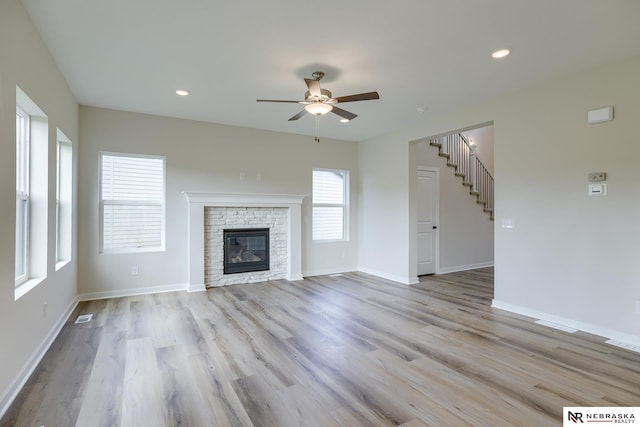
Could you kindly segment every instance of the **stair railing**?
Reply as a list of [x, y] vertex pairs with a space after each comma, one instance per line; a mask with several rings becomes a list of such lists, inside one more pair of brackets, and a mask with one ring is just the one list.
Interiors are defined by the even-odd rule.
[[447, 158], [447, 165], [455, 168], [455, 175], [463, 178], [463, 185], [470, 187], [470, 193], [477, 196], [477, 202], [484, 205], [483, 210], [489, 213], [493, 220], [494, 202], [494, 179], [485, 166], [477, 156], [477, 148], [474, 144], [470, 144], [466, 137], [458, 132], [446, 135], [437, 137], [430, 140], [430, 144], [439, 147], [440, 155]]

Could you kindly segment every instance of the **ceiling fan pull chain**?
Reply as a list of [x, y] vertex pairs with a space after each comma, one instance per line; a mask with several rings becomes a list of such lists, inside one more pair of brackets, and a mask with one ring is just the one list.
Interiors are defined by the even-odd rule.
[[319, 135], [319, 115], [315, 115], [315, 129], [316, 133], [315, 138], [315, 142], [318, 143], [320, 142]]

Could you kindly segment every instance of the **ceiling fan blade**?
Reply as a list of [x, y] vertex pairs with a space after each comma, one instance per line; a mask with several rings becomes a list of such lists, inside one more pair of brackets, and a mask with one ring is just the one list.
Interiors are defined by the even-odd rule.
[[336, 97], [335, 100], [337, 103], [350, 102], [359, 101], [372, 100], [376, 100], [380, 98], [378, 92], [368, 92], [364, 93], [340, 97]]
[[306, 101], [302, 101], [284, 100], [278, 100], [262, 99], [258, 99], [255, 101], [260, 102], [269, 102], [288, 103], [303, 103]]
[[352, 120], [357, 117], [357, 115], [348, 111], [342, 109], [335, 106], [334, 105], [331, 111], [331, 112], [339, 116], [348, 120]]
[[313, 96], [320, 97], [321, 95], [320, 85], [318, 80], [310, 79], [306, 79], [307, 78], [304, 79], [308, 87], [310, 95]]
[[306, 110], [303, 110], [301, 111], [295, 115], [291, 117], [288, 121], [293, 121], [297, 120], [303, 116], [307, 113]]

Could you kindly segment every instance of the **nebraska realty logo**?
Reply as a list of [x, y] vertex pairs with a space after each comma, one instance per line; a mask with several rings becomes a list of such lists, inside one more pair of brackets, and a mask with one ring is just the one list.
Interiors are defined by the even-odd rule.
[[583, 424], [598, 423], [598, 426], [602, 426], [626, 424], [635, 424], [640, 418], [640, 407], [563, 407], [563, 427]]

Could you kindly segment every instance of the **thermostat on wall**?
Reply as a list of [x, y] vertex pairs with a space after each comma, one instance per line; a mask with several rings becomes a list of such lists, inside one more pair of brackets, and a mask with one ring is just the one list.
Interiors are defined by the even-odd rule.
[[593, 172], [588, 174], [588, 181], [591, 182], [597, 182], [606, 181], [607, 177], [607, 176], [606, 172]]

